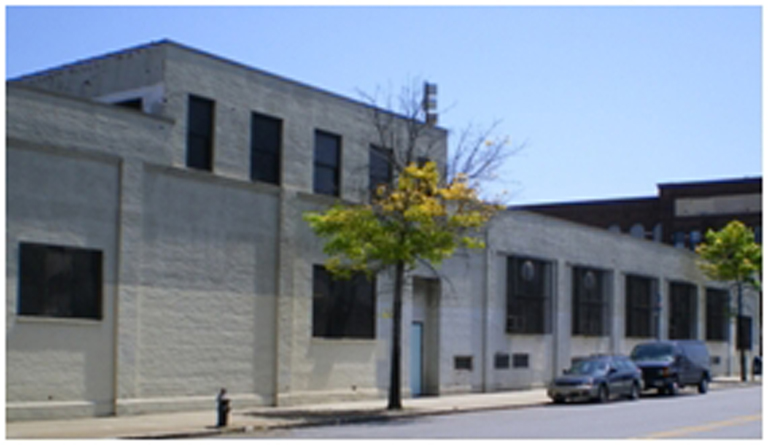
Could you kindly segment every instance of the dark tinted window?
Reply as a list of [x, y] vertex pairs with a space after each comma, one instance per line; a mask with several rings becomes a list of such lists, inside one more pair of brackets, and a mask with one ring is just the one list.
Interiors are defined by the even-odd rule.
[[550, 266], [547, 262], [521, 257], [509, 257], [507, 261], [507, 315], [506, 332], [511, 333], [520, 333], [541, 334], [550, 332], [549, 320], [550, 314]]
[[516, 368], [528, 368], [529, 366], [529, 355], [527, 354], [514, 354], [513, 357], [513, 367]]
[[575, 362], [567, 371], [566, 374], [581, 375], [592, 375], [603, 374], [609, 370], [609, 362], [604, 359], [594, 360], [586, 359]]
[[675, 355], [675, 349], [673, 345], [664, 343], [650, 343], [636, 346], [633, 350], [630, 356], [632, 360], [647, 360], [651, 361], [658, 360], [671, 360]]
[[670, 298], [669, 303], [670, 307], [669, 322], [669, 339], [694, 339], [696, 336], [696, 288], [690, 284], [677, 282], [679, 283], [670, 283]]
[[625, 293], [626, 297], [626, 337], [651, 337], [652, 319], [652, 280], [644, 277], [628, 275], [626, 279]]
[[369, 187], [372, 193], [373, 194], [378, 186], [383, 185], [391, 185], [393, 180], [392, 157], [392, 151], [375, 146], [370, 148], [369, 163]]
[[188, 105], [187, 140], [187, 166], [192, 168], [209, 171], [212, 171], [213, 152], [214, 104], [211, 100], [190, 95]]
[[572, 333], [575, 335], [600, 336], [608, 334], [607, 312], [608, 308], [604, 285], [604, 275], [602, 271], [595, 269], [574, 266], [572, 276], [573, 305], [572, 312]]
[[471, 356], [454, 356], [454, 369], [459, 370], [472, 370], [473, 366], [473, 361]]
[[728, 292], [723, 290], [715, 289], [707, 289], [706, 294], [706, 340], [723, 341], [727, 340], [728, 324], [727, 320], [728, 314], [729, 304]]
[[337, 280], [322, 266], [314, 266], [313, 273], [313, 311], [312, 328], [314, 337], [339, 338], [363, 338], [370, 339], [375, 338], [375, 282], [367, 279], [365, 275], [359, 274], [348, 280]]
[[251, 138], [251, 179], [276, 184], [280, 184], [280, 167], [282, 140], [282, 120], [264, 115], [252, 113]]
[[316, 131], [315, 136], [314, 175], [314, 191], [317, 193], [335, 196], [339, 196], [340, 171], [341, 137], [320, 131]]
[[31, 316], [94, 319], [100, 320], [102, 316], [102, 252], [95, 250], [28, 243], [20, 243], [20, 266], [18, 315]]

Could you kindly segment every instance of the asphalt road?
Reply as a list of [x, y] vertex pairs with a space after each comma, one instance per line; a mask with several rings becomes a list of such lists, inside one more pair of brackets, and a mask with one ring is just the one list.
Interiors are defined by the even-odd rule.
[[645, 395], [638, 401], [614, 401], [604, 404], [585, 403], [581, 404], [549, 405], [521, 409], [488, 411], [451, 415], [407, 418], [382, 422], [275, 431], [259, 434], [230, 436], [230, 438], [306, 439], [315, 438], [349, 438], [366, 439], [389, 438], [444, 438], [471, 439], [479, 438], [536, 439], [605, 439], [648, 438], [671, 439], [677, 438], [762, 439], [762, 386], [713, 391], [701, 396], [691, 389], [686, 389], [678, 397], [652, 395]]

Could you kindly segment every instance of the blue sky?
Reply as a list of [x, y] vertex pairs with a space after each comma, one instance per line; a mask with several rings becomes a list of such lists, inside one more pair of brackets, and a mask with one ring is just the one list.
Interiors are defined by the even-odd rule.
[[485, 6], [366, 7], [254, 6], [213, 7], [6, 7], [6, 78], [166, 38], [298, 81], [359, 100], [359, 90], [373, 92], [377, 87], [398, 86], [416, 77], [439, 84], [440, 125], [455, 132], [471, 124], [485, 127], [500, 119], [497, 133], [527, 147], [503, 168], [504, 181], [493, 187], [510, 191], [510, 204], [518, 204], [655, 195], [657, 183], [759, 176], [762, 172], [762, 11], [760, 6], [736, 7], [561, 7]]

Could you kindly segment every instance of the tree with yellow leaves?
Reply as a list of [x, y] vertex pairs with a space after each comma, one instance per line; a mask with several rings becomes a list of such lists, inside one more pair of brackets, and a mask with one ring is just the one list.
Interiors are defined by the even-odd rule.
[[371, 202], [367, 204], [338, 204], [325, 212], [308, 212], [304, 217], [318, 236], [327, 239], [323, 250], [330, 257], [325, 266], [336, 276], [348, 277], [354, 272], [363, 272], [369, 275], [388, 268], [394, 268], [394, 289], [392, 346], [388, 410], [402, 409], [400, 389], [402, 302], [405, 273], [415, 268], [420, 260], [436, 265], [453, 254], [458, 247], [477, 248], [485, 247], [483, 241], [473, 236], [501, 207], [483, 202], [477, 196], [477, 191], [468, 184], [466, 176], [459, 174], [450, 183], [441, 185], [436, 162], [431, 161], [420, 167], [414, 162], [404, 168], [392, 186], [382, 185], [378, 187]]
[[[721, 281], [729, 281], [735, 283], [738, 289], [737, 302], [737, 309], [738, 323], [742, 324], [743, 284], [751, 285], [761, 292], [762, 251], [761, 246], [755, 242], [753, 232], [740, 221], [733, 220], [720, 231], [708, 230], [705, 236], [705, 242], [699, 245], [696, 250], [703, 260], [699, 264], [700, 269], [711, 279]], [[746, 381], [746, 369], [744, 349], [740, 347], [741, 378]], [[742, 332], [741, 327], [737, 332]]]

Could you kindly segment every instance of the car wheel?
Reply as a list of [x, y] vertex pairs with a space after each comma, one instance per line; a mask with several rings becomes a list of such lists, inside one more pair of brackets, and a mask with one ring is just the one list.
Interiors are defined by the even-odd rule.
[[698, 385], [698, 392], [701, 394], [706, 394], [708, 390], [708, 378], [704, 375], [703, 375], [701, 380]]
[[629, 396], [630, 401], [631, 400], [636, 400], [639, 398], [640, 392], [639, 385], [637, 382], [633, 382]]
[[607, 386], [605, 385], [601, 385], [598, 391], [598, 395], [597, 400], [598, 403], [604, 403], [608, 401], [609, 399], [609, 391]]
[[561, 404], [565, 403], [566, 399], [563, 397], [554, 397], [553, 399], [553, 403], [557, 404]]

